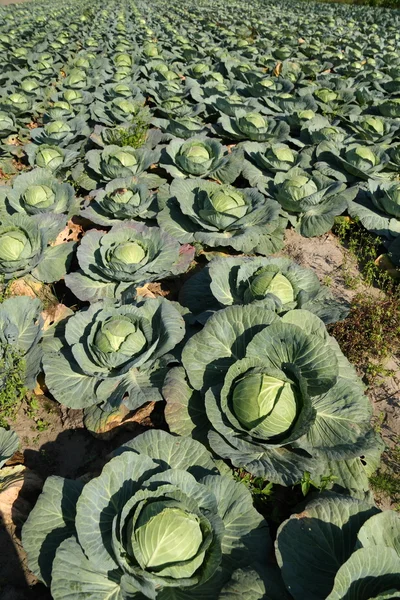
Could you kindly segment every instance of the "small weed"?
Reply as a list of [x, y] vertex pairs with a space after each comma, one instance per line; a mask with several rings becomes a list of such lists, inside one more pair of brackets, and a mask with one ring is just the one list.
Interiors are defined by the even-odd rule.
[[292, 513], [294, 509], [303, 499], [308, 493], [316, 490], [323, 491], [329, 487], [334, 481], [336, 477], [329, 475], [320, 477], [320, 483], [313, 481], [309, 472], [304, 472], [302, 479], [291, 487], [285, 487], [271, 482], [261, 477], [255, 477], [243, 469], [235, 469], [233, 473], [236, 480], [245, 485], [252, 495], [255, 508], [265, 517], [273, 528], [276, 527]]
[[333, 281], [331, 277], [327, 275], [323, 278], [323, 279], [322, 283], [327, 287], [331, 287], [333, 283]]
[[30, 428], [34, 431], [44, 432], [49, 428], [50, 422], [40, 417], [38, 414], [41, 408], [38, 399], [34, 396], [33, 396], [26, 399], [26, 406], [25, 413], [28, 417], [34, 421], [35, 425]]
[[400, 298], [396, 295], [388, 295], [383, 298], [370, 298], [359, 293], [354, 299], [349, 315], [344, 321], [338, 322], [329, 327], [330, 334], [335, 337], [344, 353], [347, 357], [365, 377], [369, 384], [379, 376], [384, 376], [390, 373], [383, 366], [384, 361], [388, 356], [400, 352]]
[[[380, 268], [376, 263], [377, 259], [384, 251], [380, 237], [368, 232], [359, 224], [358, 220], [352, 220], [342, 217], [337, 219], [333, 231], [337, 236], [342, 245], [348, 249], [349, 257], [345, 254], [342, 268], [345, 285], [351, 289], [356, 289], [359, 283], [363, 282], [370, 286], [374, 285], [385, 292], [392, 293], [399, 289], [398, 283], [389, 275], [387, 271]], [[349, 256], [352, 257], [357, 260], [361, 273], [361, 278], [355, 277], [350, 273], [350, 263]]]
[[21, 375], [25, 372], [25, 362], [21, 355], [21, 353], [12, 346], [6, 345], [0, 358], [0, 373], [2, 374], [0, 378], [0, 426], [4, 427], [8, 427], [7, 419], [13, 419], [16, 411], [27, 390], [26, 389]]
[[382, 455], [381, 465], [375, 474], [370, 477], [370, 483], [373, 490], [378, 498], [387, 497], [394, 506], [394, 510], [400, 511], [400, 436], [394, 442], [393, 448], [388, 448]]
[[38, 400], [34, 397], [33, 397], [26, 400], [27, 407], [25, 411], [26, 415], [30, 418], [34, 420], [39, 410], [39, 404]]
[[382, 432], [382, 428], [385, 421], [386, 416], [384, 411], [381, 411], [378, 416], [374, 418], [373, 427], [376, 432], [379, 436]]
[[147, 113], [144, 109], [139, 109], [138, 113], [132, 120], [129, 126], [118, 126], [107, 130], [107, 144], [114, 144], [122, 147], [129, 146], [135, 148], [141, 147], [145, 142], [147, 137], [149, 126], [149, 121]]
[[234, 475], [236, 480], [244, 484], [250, 491], [252, 495], [257, 497], [262, 498], [270, 497], [273, 492], [273, 483], [269, 482], [261, 477], [255, 477], [250, 474], [242, 469], [240, 469], [234, 473]]
[[321, 481], [322, 482], [318, 483], [311, 479], [311, 473], [306, 470], [303, 474], [302, 479], [295, 485], [300, 485], [303, 496], [306, 496], [310, 491], [313, 488], [321, 492], [326, 490], [331, 483], [334, 483], [336, 477], [332, 475], [321, 476]]
[[45, 431], [49, 428], [50, 424], [48, 421], [42, 419], [38, 419], [36, 422], [36, 430], [40, 432], [44, 432]]
[[4, 275], [0, 275], [0, 304], [2, 303], [9, 298], [10, 298], [11, 294], [11, 288], [13, 281], [14, 280], [11, 280], [6, 283], [5, 284]]

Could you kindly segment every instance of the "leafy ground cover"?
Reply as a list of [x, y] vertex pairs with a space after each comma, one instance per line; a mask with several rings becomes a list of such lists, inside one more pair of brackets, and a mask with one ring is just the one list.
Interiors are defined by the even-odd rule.
[[0, 484], [1, 542], [8, 560], [0, 561], [0, 598], [131, 599], [367, 600], [396, 598], [400, 594], [399, 443], [400, 435], [400, 113], [399, 12], [332, 4], [310, 4], [255, 0], [249, 5], [204, 1], [186, 6], [154, 0], [33, 2], [0, 8]]

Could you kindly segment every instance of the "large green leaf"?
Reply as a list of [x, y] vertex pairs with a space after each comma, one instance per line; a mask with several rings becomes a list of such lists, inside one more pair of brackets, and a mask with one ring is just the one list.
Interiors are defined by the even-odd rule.
[[47, 247], [40, 262], [32, 271], [32, 275], [40, 281], [47, 283], [56, 282], [63, 278], [69, 269], [72, 259], [76, 244], [75, 242], [65, 242], [55, 246]]
[[22, 539], [24, 548], [27, 553], [29, 567], [39, 579], [49, 585], [51, 580], [53, 561], [58, 547], [66, 539], [75, 534], [75, 525], [76, 505], [84, 483], [53, 476], [48, 478], [44, 486], [42, 493], [22, 529]]
[[400, 558], [394, 549], [381, 546], [362, 548], [353, 553], [338, 571], [335, 578], [333, 590], [325, 600], [394, 600], [400, 597]]
[[352, 458], [357, 455], [361, 455], [368, 447], [368, 441], [367, 432], [371, 431], [370, 425], [371, 407], [368, 398], [362, 393], [358, 387], [353, 385], [346, 379], [338, 379], [335, 385], [325, 394], [313, 397], [313, 406], [316, 411], [316, 418], [306, 437], [306, 442], [301, 446], [310, 451], [315, 450], [323, 453], [333, 459]]
[[171, 432], [181, 436], [188, 436], [201, 441], [205, 440], [210, 425], [207, 418], [203, 400], [200, 393], [190, 387], [186, 379], [185, 370], [181, 367], [175, 367], [169, 371], [166, 377], [162, 391], [167, 403], [165, 409], [165, 417]]
[[252, 497], [249, 491], [245, 486], [226, 477], [218, 477], [208, 476], [202, 481], [217, 498], [218, 513], [223, 521], [225, 529], [222, 544], [224, 559], [228, 558], [231, 563], [238, 566], [246, 566], [251, 563], [256, 555], [258, 561], [262, 563], [267, 560], [272, 544], [267, 523], [255, 509], [252, 504]]
[[[57, 551], [53, 566], [53, 576], [51, 588], [52, 597], [56, 600], [124, 600], [120, 586], [120, 581], [122, 573], [117, 570], [106, 573], [100, 573], [87, 558], [73, 536], [62, 542]], [[140, 600], [144, 598], [140, 593], [129, 596], [130, 600]]]
[[164, 469], [168, 468], [186, 470], [191, 473], [196, 477], [218, 472], [214, 462], [210, 454], [202, 444], [197, 441], [190, 438], [174, 437], [161, 430], [151, 429], [123, 445], [119, 450], [119, 452], [130, 450], [141, 455], [145, 455], [149, 456]]
[[387, 510], [372, 517], [362, 526], [358, 534], [358, 538], [359, 546], [372, 549], [376, 546], [383, 546], [394, 549], [400, 557], [400, 515], [394, 511]]
[[190, 382], [195, 389], [207, 388], [222, 381], [227, 370], [235, 361], [245, 356], [247, 346], [254, 336], [276, 320], [277, 316], [272, 311], [251, 305], [249, 306], [232, 306], [218, 312], [208, 320], [203, 330], [192, 337], [187, 343], [182, 354], [182, 361], [188, 375]]
[[126, 452], [112, 459], [103, 469], [101, 475], [86, 484], [77, 505], [76, 526], [78, 539], [85, 553], [89, 557], [92, 564], [103, 573], [117, 568], [117, 562], [114, 557], [112, 542], [112, 526], [114, 517], [119, 514], [127, 501], [135, 492], [139, 490], [144, 480], [157, 471], [158, 467], [155, 462], [145, 455], [140, 456], [132, 452]]
[[43, 365], [45, 376], [46, 384], [49, 390], [57, 399], [62, 405], [72, 408], [85, 408], [96, 403], [96, 398], [95, 389], [98, 382], [95, 377], [91, 377], [82, 372], [79, 367], [75, 362], [72, 355], [68, 349], [64, 354], [60, 352], [45, 352], [43, 359]]
[[350, 556], [355, 546], [359, 529], [366, 520], [378, 512], [376, 508], [368, 504], [349, 497], [330, 494], [320, 497], [309, 503], [301, 513], [295, 513], [279, 527], [276, 543], [276, 556], [287, 588], [296, 600], [320, 600], [327, 597], [332, 589], [335, 576], [340, 567]]
[[11, 458], [18, 449], [19, 445], [19, 440], [17, 435], [14, 431], [10, 431], [0, 427], [0, 469], [8, 459]]

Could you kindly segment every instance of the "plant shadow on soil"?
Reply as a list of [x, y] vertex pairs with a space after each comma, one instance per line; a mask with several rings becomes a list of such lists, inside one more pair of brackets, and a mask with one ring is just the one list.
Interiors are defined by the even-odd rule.
[[[47, 477], [53, 475], [74, 479], [80, 478], [86, 481], [98, 475], [112, 452], [125, 443], [154, 425], [160, 428], [159, 419], [160, 409], [156, 408], [144, 424], [130, 423], [129, 430], [119, 427], [112, 439], [95, 438], [90, 432], [83, 428], [81, 421], [81, 411], [73, 411], [72, 421], [78, 426], [59, 431], [56, 436], [46, 431], [44, 437], [49, 439], [38, 448], [28, 447], [19, 456], [27, 470], [22, 485], [8, 495], [3, 513], [3, 502], [0, 502], [0, 600], [51, 600], [51, 595], [48, 589], [35, 578], [28, 568], [26, 555], [23, 549], [21, 539], [21, 531], [23, 523], [32, 509], [41, 490], [42, 485]], [[68, 418], [62, 422], [67, 423]]]

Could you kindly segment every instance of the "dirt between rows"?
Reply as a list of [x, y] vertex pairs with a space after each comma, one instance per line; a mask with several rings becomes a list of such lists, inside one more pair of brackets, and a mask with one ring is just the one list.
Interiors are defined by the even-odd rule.
[[[151, 418], [146, 418], [143, 424], [131, 423], [128, 432], [122, 428], [113, 439], [105, 441], [95, 438], [84, 428], [81, 410], [69, 410], [43, 396], [39, 398], [33, 416], [28, 404], [22, 404], [12, 425], [21, 440], [21, 457], [30, 474], [20, 491], [20, 486], [11, 487], [4, 501], [0, 506], [0, 514], [3, 518], [3, 525], [0, 529], [0, 600], [49, 600], [51, 596], [46, 588], [35, 579], [28, 569], [24, 552], [20, 540], [20, 527], [35, 500], [46, 477], [52, 475], [74, 478], [97, 474], [111, 451], [152, 424]], [[279, 255], [290, 257], [301, 265], [315, 270], [322, 284], [328, 282], [336, 297], [349, 301], [359, 292], [374, 296], [380, 293], [376, 289], [362, 285], [356, 290], [346, 288], [344, 279], [343, 266], [345, 259], [347, 272], [356, 277], [360, 274], [355, 262], [351, 262], [346, 251], [332, 233], [316, 238], [309, 239], [302, 237], [293, 230], [287, 230], [285, 236], [285, 248]], [[390, 376], [382, 377], [368, 392], [376, 417], [380, 419], [380, 430], [386, 444], [393, 445], [400, 436], [400, 364], [394, 356], [387, 361], [387, 368], [391, 370]], [[390, 506], [384, 498], [380, 503], [383, 509]]]

